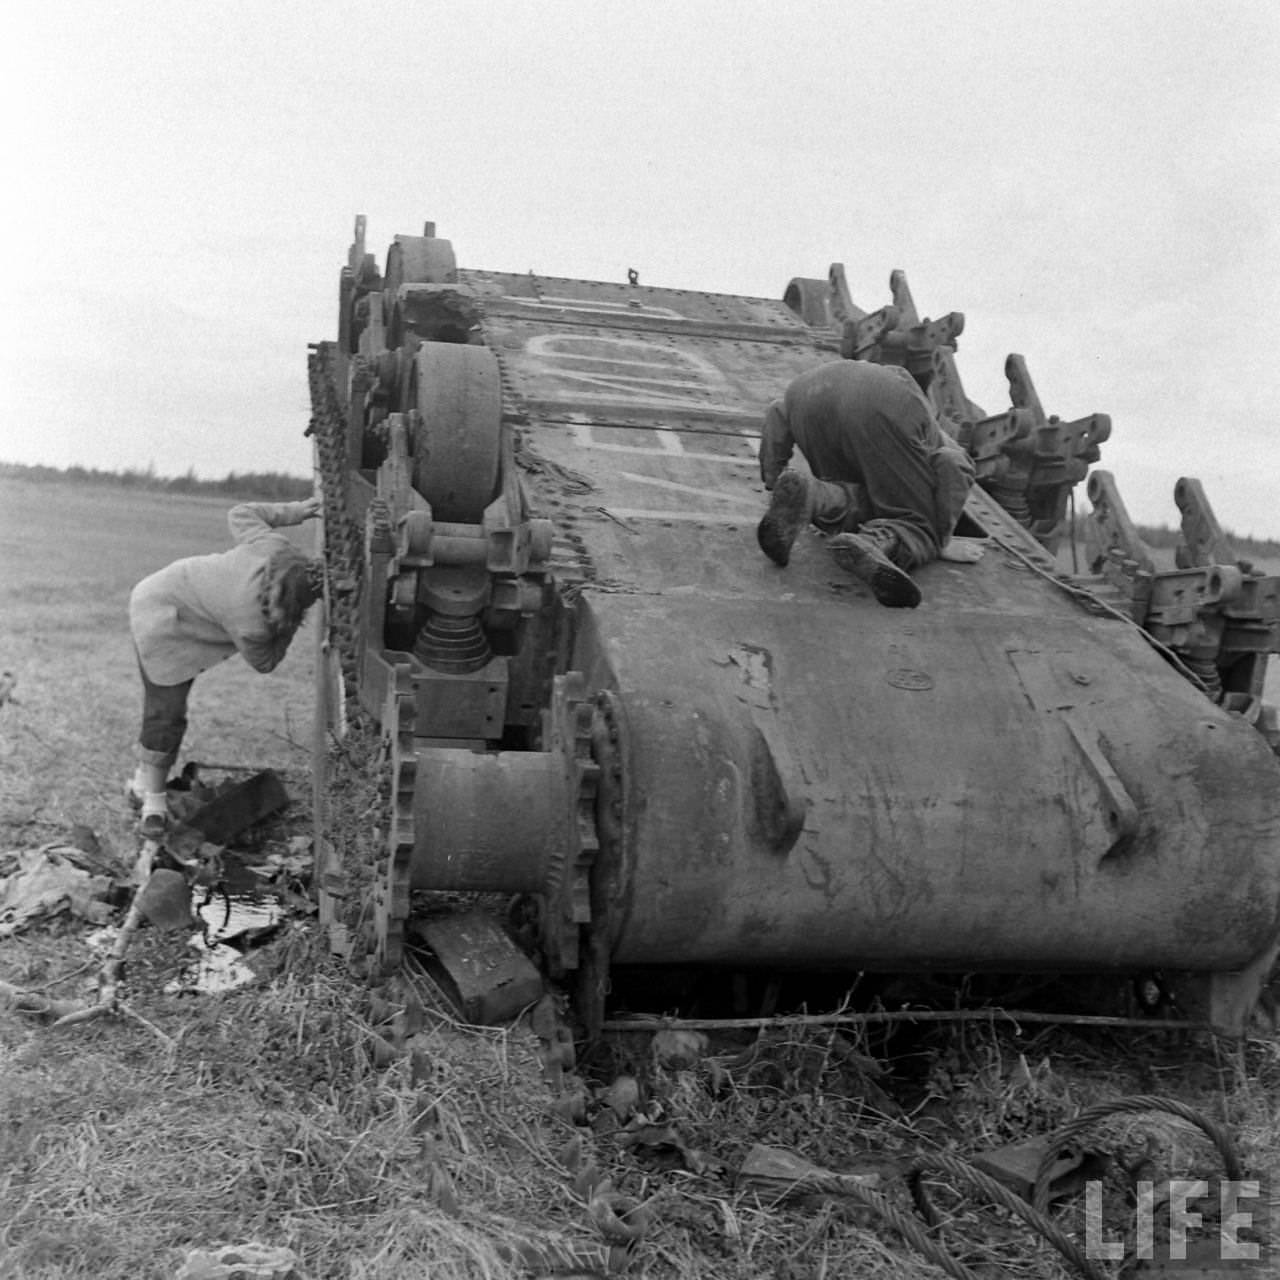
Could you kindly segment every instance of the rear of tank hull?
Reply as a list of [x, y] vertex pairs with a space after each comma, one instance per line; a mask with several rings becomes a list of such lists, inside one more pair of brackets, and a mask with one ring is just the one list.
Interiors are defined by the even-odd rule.
[[1241, 969], [1276, 941], [1280, 915], [1280, 767], [1259, 734], [1174, 680], [1149, 648], [1116, 623], [1076, 616], [1045, 627], [1045, 619], [918, 611], [905, 631], [899, 614], [858, 612], [856, 636], [846, 602], [814, 610], [798, 630], [786, 603], [644, 601], [616, 596], [592, 602], [580, 665], [609, 677], [628, 744], [622, 831], [601, 849], [600, 878], [610, 886], [609, 949], [613, 963], [955, 970]]

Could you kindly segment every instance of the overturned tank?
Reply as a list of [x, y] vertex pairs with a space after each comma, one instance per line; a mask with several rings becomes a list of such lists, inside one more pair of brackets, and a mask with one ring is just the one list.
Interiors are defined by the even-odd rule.
[[[842, 269], [792, 281], [778, 301], [665, 288], [465, 269], [435, 232], [396, 236], [379, 267], [360, 220], [340, 281], [337, 336], [311, 349], [312, 423], [324, 493], [328, 586], [321, 711], [336, 726], [347, 696], [378, 724], [390, 747], [388, 843], [366, 905], [379, 964], [398, 965], [416, 891], [492, 891], [535, 905], [537, 946], [548, 973], [574, 987], [587, 1027], [599, 1022], [612, 969], [637, 965], [850, 972], [1061, 973], [1159, 981], [1185, 1015], [1239, 1031], [1280, 950], [1280, 775], [1275, 714], [1262, 700], [1268, 657], [1279, 648], [1280, 582], [1239, 564], [1196, 480], [1179, 483], [1183, 538], [1175, 566], [1161, 569], [1132, 527], [1112, 476], [1095, 468], [1111, 424], [1100, 412], [1068, 420], [1045, 413], [1023, 357], [1008, 357], [1009, 407], [988, 413], [966, 398], [956, 362], [963, 315], [921, 319], [902, 273], [892, 273], [889, 304], [868, 312], [854, 302]], [[917, 571], [925, 602], [912, 612], [883, 609], [833, 562], [816, 530], [802, 536], [785, 571], [758, 552], [754, 529], [766, 503], [756, 456], [762, 411], [798, 372], [840, 358], [907, 366], [975, 460], [979, 476], [957, 533], [985, 546], [978, 563], [935, 562]], [[1082, 482], [1092, 502], [1087, 562], [1064, 569], [1059, 549]], [[322, 918], [349, 888], [339, 852], [321, 843]]]

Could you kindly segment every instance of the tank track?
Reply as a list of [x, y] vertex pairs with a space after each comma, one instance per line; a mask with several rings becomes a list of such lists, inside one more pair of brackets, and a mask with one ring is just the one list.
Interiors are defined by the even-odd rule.
[[306, 434], [314, 439], [324, 508], [324, 547], [329, 641], [338, 648], [348, 703], [354, 698], [356, 683], [358, 606], [360, 585], [363, 573], [363, 555], [361, 534], [350, 514], [347, 496], [346, 419], [335, 384], [335, 344], [327, 342], [314, 345], [307, 355], [312, 414]]
[[328, 651], [336, 655], [341, 681], [341, 707], [329, 705], [329, 714], [340, 714], [347, 730], [338, 742], [324, 727], [329, 761], [322, 774], [317, 760], [317, 813], [324, 807], [324, 835], [318, 826], [318, 876], [322, 919], [330, 919], [330, 945], [359, 967], [373, 942], [369, 918], [376, 894], [375, 882], [390, 796], [385, 746], [359, 708], [357, 688], [359, 655], [359, 603], [364, 564], [363, 539], [348, 505], [346, 415], [336, 386], [337, 344], [323, 341], [309, 349], [308, 366], [312, 414], [306, 433], [313, 438], [319, 483], [324, 506], [323, 530]]
[[[393, 691], [393, 722], [373, 758], [363, 762], [377, 772], [377, 821], [365, 806], [364, 827], [348, 844], [363, 851], [341, 877], [348, 904], [342, 913], [349, 928], [360, 932], [361, 948], [376, 953], [376, 966], [384, 972], [396, 969], [402, 961], [410, 906], [416, 760], [413, 744], [416, 703], [410, 685]], [[349, 722], [372, 729], [358, 706], [359, 604], [364, 566], [364, 538], [351, 513], [348, 495], [347, 421], [336, 385], [336, 348], [326, 341], [311, 348], [308, 364], [312, 412], [308, 433], [314, 440], [325, 515], [324, 532], [330, 646], [338, 652]], [[592, 750], [593, 704], [582, 688], [580, 674], [557, 679], [550, 710], [554, 750], [562, 752], [572, 773], [576, 804], [573, 838], [550, 869], [546, 908], [556, 914], [545, 942], [560, 972], [579, 967], [579, 928], [590, 920], [590, 876], [598, 848], [595, 819], [597, 769]], [[595, 570], [581, 537], [573, 528], [557, 534], [552, 566], [562, 593], [594, 580]], [[372, 545], [392, 537], [385, 503], [375, 498], [367, 515]], [[353, 392], [366, 371], [357, 364], [353, 371]], [[521, 465], [527, 477], [541, 468]], [[584, 478], [572, 477], [583, 489], [591, 488]], [[527, 462], [516, 449], [518, 465]]]
[[[556, 526], [550, 568], [562, 592], [570, 598], [574, 592], [597, 581], [598, 574], [584, 538], [576, 528], [578, 513], [569, 502], [569, 498], [585, 499], [596, 490], [589, 477], [539, 454], [530, 444], [521, 428], [529, 422], [529, 416], [514, 387], [512, 377], [501, 347], [495, 344], [489, 347], [497, 363], [501, 391], [503, 420], [511, 427], [514, 443], [513, 455], [529, 499], [532, 515], [551, 518]], [[487, 316], [483, 299], [477, 299], [476, 308], [482, 324]]]

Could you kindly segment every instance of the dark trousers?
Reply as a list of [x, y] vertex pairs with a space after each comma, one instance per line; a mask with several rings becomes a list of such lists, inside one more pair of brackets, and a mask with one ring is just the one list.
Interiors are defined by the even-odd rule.
[[137, 751], [138, 759], [143, 763], [170, 769], [175, 761], [188, 724], [186, 713], [189, 694], [194, 680], [171, 686], [156, 685], [149, 678], [138, 659], [143, 688], [142, 726]]

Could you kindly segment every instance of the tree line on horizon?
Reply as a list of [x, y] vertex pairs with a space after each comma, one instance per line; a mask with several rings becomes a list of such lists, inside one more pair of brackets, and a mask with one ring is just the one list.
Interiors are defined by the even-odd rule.
[[[153, 464], [144, 470], [135, 468], [111, 471], [74, 465], [66, 468], [0, 462], [0, 476], [42, 481], [57, 480], [182, 493], [241, 497], [272, 501], [296, 501], [310, 496], [314, 491], [313, 479], [277, 472], [230, 472], [218, 479], [200, 479], [191, 467], [181, 476], [167, 477], [157, 474]], [[1240, 557], [1280, 558], [1280, 542], [1237, 535], [1228, 531], [1226, 535]], [[1172, 549], [1181, 540], [1180, 530], [1165, 525], [1153, 526], [1138, 525], [1139, 536], [1153, 549]], [[1075, 517], [1077, 540], [1084, 540], [1084, 517]]]
[[0, 476], [40, 481], [61, 481], [186, 494], [201, 494], [250, 498], [269, 501], [294, 501], [308, 498], [314, 491], [313, 479], [277, 472], [229, 472], [221, 478], [201, 479], [191, 467], [182, 476], [159, 476], [153, 464], [145, 469], [106, 470], [75, 465], [63, 468], [37, 464], [33, 465], [0, 462]]

